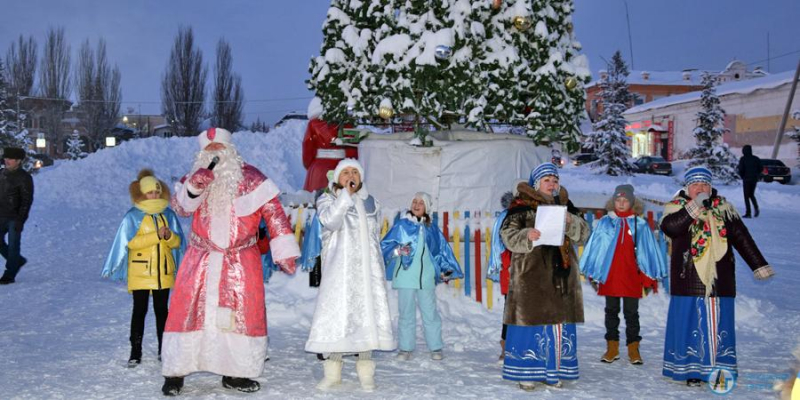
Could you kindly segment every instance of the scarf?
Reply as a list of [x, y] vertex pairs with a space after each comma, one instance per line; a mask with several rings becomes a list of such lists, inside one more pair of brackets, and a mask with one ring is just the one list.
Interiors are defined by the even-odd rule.
[[168, 204], [168, 200], [160, 198], [158, 199], [151, 199], [139, 201], [134, 204], [135, 207], [149, 215], [159, 214], [167, 208]]
[[[717, 277], [716, 263], [728, 252], [727, 235], [724, 221], [739, 216], [731, 204], [722, 197], [712, 196], [711, 201], [711, 209], [703, 208], [700, 215], [690, 226], [689, 231], [691, 238], [690, 251], [696, 271], [701, 281], [706, 287], [706, 298], [712, 293], [713, 284]], [[665, 206], [664, 217], [683, 209], [690, 200], [680, 194]]]

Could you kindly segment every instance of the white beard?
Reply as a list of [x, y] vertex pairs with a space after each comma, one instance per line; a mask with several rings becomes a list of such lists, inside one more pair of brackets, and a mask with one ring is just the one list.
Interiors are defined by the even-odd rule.
[[233, 202], [238, 192], [239, 184], [243, 180], [243, 175], [242, 171], [243, 161], [233, 144], [226, 144], [224, 150], [212, 151], [207, 151], [203, 150], [199, 152], [195, 160], [190, 176], [196, 171], [201, 168], [207, 168], [215, 156], [220, 158], [213, 171], [215, 178], [206, 189], [206, 201], [208, 205], [208, 210], [212, 215], [222, 211]]

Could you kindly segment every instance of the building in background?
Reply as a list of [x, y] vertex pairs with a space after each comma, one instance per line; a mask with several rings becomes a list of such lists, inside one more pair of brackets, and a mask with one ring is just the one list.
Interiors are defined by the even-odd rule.
[[[739, 149], [746, 144], [752, 144], [755, 156], [770, 158], [775, 138], [791, 87], [794, 70], [771, 75], [759, 74], [742, 74], [738, 69], [740, 79], [736, 80], [735, 75], [719, 75], [725, 83], [718, 84], [716, 92], [721, 106], [726, 112], [725, 127], [729, 130], [722, 138], [731, 148]], [[700, 100], [702, 89], [645, 103], [629, 109], [624, 114], [628, 124], [627, 129], [633, 156], [660, 155], [669, 160], [680, 159], [685, 152], [695, 145], [693, 131], [696, 126], [697, 113], [701, 110]], [[785, 134], [779, 156], [788, 166], [796, 164], [796, 143]], [[800, 121], [791, 117], [785, 130], [792, 131], [793, 126], [800, 125]], [[793, 104], [800, 104], [800, 91], [794, 94]], [[734, 154], [741, 155], [740, 150], [734, 150]], [[736, 62], [728, 65], [736, 67]]]

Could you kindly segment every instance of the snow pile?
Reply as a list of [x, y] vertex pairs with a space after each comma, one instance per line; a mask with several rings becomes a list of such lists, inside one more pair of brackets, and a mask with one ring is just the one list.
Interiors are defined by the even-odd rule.
[[[45, 203], [77, 208], [108, 207], [122, 210], [129, 206], [128, 186], [136, 177], [141, 168], [152, 168], [157, 177], [170, 184], [179, 180], [188, 172], [199, 149], [197, 137], [176, 137], [168, 138], [152, 137], [124, 142], [117, 147], [103, 149], [82, 159], [71, 162], [63, 162], [41, 171], [36, 178], [36, 199], [34, 206]], [[275, 182], [282, 191], [292, 192], [301, 188], [305, 177], [305, 170], [302, 164], [301, 147], [306, 125], [306, 121], [289, 121], [268, 133], [238, 132], [233, 135], [233, 141], [244, 160], [260, 170]]]

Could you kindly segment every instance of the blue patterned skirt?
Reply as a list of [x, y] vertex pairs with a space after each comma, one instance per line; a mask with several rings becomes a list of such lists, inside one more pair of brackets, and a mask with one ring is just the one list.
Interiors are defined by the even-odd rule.
[[577, 337], [575, 324], [525, 326], [508, 325], [507, 332], [503, 373], [503, 379], [517, 381], [536, 381], [554, 384], [561, 380], [575, 380], [579, 378], [577, 351]]
[[716, 368], [728, 369], [736, 378], [737, 374], [734, 311], [734, 297], [714, 297], [672, 296], [670, 302], [665, 339], [663, 375], [679, 381], [694, 379], [708, 381], [709, 374]]

